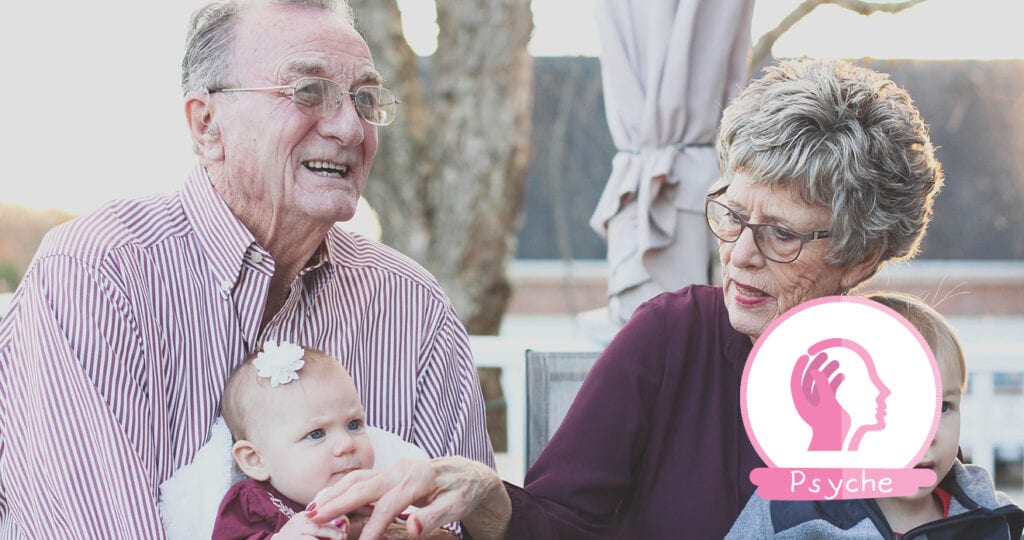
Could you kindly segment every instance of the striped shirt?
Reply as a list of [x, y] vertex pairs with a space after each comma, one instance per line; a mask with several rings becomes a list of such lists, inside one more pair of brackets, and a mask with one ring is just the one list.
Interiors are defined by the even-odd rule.
[[0, 325], [0, 538], [93, 536], [107, 538], [163, 538], [157, 503], [159, 485], [191, 460], [208, 436], [228, 374], [265, 340], [285, 340], [317, 348], [339, 359], [351, 375], [365, 405], [368, 423], [391, 431], [435, 456], [459, 454], [494, 466], [481, 393], [465, 329], [435, 279], [410, 259], [382, 245], [335, 228], [291, 286], [287, 302], [261, 333], [260, 322], [274, 267], [274, 259], [235, 217], [214, 189], [203, 168], [197, 166], [178, 195], [112, 202], [94, 213], [63, 225], [48, 233]]

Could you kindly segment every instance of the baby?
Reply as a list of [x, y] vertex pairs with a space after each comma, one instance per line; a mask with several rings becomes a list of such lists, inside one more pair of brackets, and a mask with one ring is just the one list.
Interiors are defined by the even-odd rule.
[[352, 470], [373, 468], [374, 452], [365, 424], [365, 413], [352, 380], [340, 363], [321, 352], [287, 343], [276, 344], [267, 342], [263, 350], [237, 368], [228, 381], [222, 400], [222, 412], [234, 441], [232, 452], [235, 462], [249, 479], [236, 483], [225, 496], [219, 508], [213, 534], [214, 539], [262, 537], [286, 538], [297, 537], [345, 538], [350, 524], [345, 519], [320, 526], [311, 521], [317, 509], [307, 507], [321, 489], [336, 482]]
[[936, 482], [908, 496], [876, 499], [816, 501], [766, 501], [754, 493], [726, 538], [916, 538], [925, 536], [929, 538], [1020, 539], [1024, 514], [1005, 494], [995, 491], [990, 474], [980, 467], [962, 464], [957, 458], [960, 432], [960, 408], [967, 381], [967, 370], [964, 352], [955, 331], [939, 313], [917, 298], [902, 294], [878, 293], [866, 297], [890, 308], [909, 321], [922, 335], [934, 354], [942, 379], [941, 416], [935, 436], [917, 468], [930, 468], [936, 472]]

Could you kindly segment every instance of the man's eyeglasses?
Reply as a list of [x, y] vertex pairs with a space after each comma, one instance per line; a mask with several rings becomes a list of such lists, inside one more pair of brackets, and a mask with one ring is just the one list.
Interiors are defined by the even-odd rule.
[[345, 96], [351, 96], [360, 117], [369, 123], [379, 126], [386, 126], [392, 123], [396, 117], [398, 101], [390, 91], [380, 86], [361, 86], [353, 92], [346, 91], [335, 81], [317, 77], [305, 77], [297, 80], [291, 85], [283, 86], [213, 89], [207, 91], [213, 93], [247, 92], [252, 91], [272, 91], [281, 92], [289, 96], [302, 112], [317, 118], [327, 118], [334, 114], [340, 107]]
[[830, 236], [829, 232], [824, 230], [807, 233], [798, 233], [777, 225], [765, 224], [754, 224], [747, 221], [731, 209], [709, 196], [706, 200], [705, 211], [707, 222], [712, 233], [721, 240], [728, 243], [737, 242], [745, 227], [751, 229], [757, 249], [766, 258], [777, 263], [789, 263], [795, 261], [799, 256], [805, 243]]

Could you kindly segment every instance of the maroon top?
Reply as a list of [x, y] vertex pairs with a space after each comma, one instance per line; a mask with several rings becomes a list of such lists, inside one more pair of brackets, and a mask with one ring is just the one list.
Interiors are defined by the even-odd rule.
[[287, 523], [293, 515], [304, 510], [302, 506], [283, 495], [268, 483], [249, 479], [235, 483], [223, 498], [217, 516], [212, 537], [215, 540], [242, 539], [269, 539]]
[[743, 425], [740, 408], [740, 385], [743, 367], [753, 343], [731, 327], [720, 287], [694, 286], [658, 296], [641, 306], [600, 356], [556, 434], [528, 472], [524, 489], [506, 483], [514, 507], [508, 538], [723, 538], [754, 490], [748, 472], [764, 464], [750, 444]]

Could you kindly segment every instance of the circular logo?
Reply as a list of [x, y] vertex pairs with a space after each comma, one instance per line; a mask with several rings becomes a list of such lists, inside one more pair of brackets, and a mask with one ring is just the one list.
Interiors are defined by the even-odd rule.
[[778, 468], [899, 469], [913, 466], [923, 457], [939, 425], [942, 384], [933, 353], [921, 335], [907, 320], [886, 306], [859, 297], [835, 296], [808, 301], [784, 313], [758, 339], [745, 366], [741, 390], [742, 415], [749, 439], [767, 465]]

